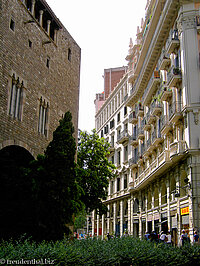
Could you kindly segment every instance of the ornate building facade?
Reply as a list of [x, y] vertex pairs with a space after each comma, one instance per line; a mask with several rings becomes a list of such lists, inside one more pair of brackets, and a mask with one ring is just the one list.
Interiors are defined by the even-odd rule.
[[200, 26], [199, 19], [200, 1], [188, 1], [154, 0], [147, 1], [145, 18], [137, 30], [136, 41], [134, 45], [131, 39], [127, 57], [128, 65], [128, 70], [96, 114], [95, 118], [97, 132], [111, 143], [110, 152], [110, 158], [117, 167], [117, 177], [110, 182], [106, 203], [109, 212], [101, 217], [93, 213], [93, 234], [102, 235], [109, 233], [121, 236], [125, 233], [142, 238], [146, 231], [170, 231], [174, 244], [178, 244], [181, 230], [185, 228], [192, 241], [194, 230], [200, 230], [200, 147], [199, 143], [200, 135], [200, 123], [199, 119], [200, 105]]
[[10, 162], [19, 158], [22, 163], [27, 158], [32, 158], [43, 152], [53, 137], [53, 132], [56, 128], [65, 112], [69, 110], [72, 114], [76, 135], [77, 137], [78, 125], [79, 93], [80, 65], [81, 49], [50, 8], [45, 0], [0, 0], [0, 33], [1, 37], [0, 42], [0, 74], [1, 96], [0, 125], [1, 125], [0, 146], [1, 161], [8, 169]]

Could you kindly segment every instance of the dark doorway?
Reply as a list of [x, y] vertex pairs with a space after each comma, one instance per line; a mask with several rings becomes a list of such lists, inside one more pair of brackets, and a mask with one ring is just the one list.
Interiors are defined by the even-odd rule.
[[1, 204], [0, 213], [0, 237], [5, 239], [18, 237], [20, 234], [28, 233], [30, 225], [32, 222], [32, 211], [31, 188], [32, 186], [31, 181], [27, 175], [24, 175], [24, 168], [28, 166], [29, 162], [35, 158], [25, 149], [19, 146], [12, 145], [4, 148], [0, 151], [0, 163], [1, 167], [0, 188], [0, 200]]

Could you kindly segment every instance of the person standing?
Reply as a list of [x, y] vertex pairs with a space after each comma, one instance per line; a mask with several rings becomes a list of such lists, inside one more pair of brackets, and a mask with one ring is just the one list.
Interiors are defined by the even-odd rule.
[[181, 236], [182, 246], [184, 246], [188, 241], [188, 236], [184, 229], [183, 228]]
[[194, 233], [194, 238], [193, 242], [197, 244], [199, 244], [199, 236], [196, 230]]
[[165, 243], [166, 235], [163, 231], [162, 231], [160, 235], [160, 241], [161, 243]]
[[172, 239], [170, 231], [169, 230], [166, 236], [167, 238], [167, 243], [168, 245], [172, 245]]

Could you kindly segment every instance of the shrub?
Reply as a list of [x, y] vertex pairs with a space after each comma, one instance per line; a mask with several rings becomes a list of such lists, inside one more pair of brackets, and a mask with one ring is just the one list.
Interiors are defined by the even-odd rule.
[[40, 243], [36, 243], [30, 239], [26, 239], [22, 238], [17, 241], [9, 240], [11, 241], [2, 241], [0, 247], [0, 258], [4, 259], [6, 264], [6, 260], [25, 260], [48, 261], [55, 265], [85, 266], [102, 265], [110, 265], [114, 266], [129, 265], [135, 266], [150, 265], [156, 266], [175, 265], [179, 266], [200, 265], [200, 246], [192, 246], [190, 245], [179, 248], [172, 247], [165, 244], [155, 244], [148, 241], [140, 240], [136, 238], [128, 237], [122, 238], [115, 238], [108, 241], [104, 241], [96, 239], [77, 240], [71, 241], [65, 240], [53, 242], [48, 242], [44, 241]]

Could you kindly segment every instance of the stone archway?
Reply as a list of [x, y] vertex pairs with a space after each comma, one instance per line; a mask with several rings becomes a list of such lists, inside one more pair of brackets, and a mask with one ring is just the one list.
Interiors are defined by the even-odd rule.
[[28, 166], [29, 162], [35, 158], [25, 148], [15, 145], [10, 145], [5, 147], [0, 150], [0, 163], [1, 167], [0, 190], [0, 200], [1, 204], [0, 219], [0, 238], [16, 237], [24, 233], [28, 233], [30, 226], [32, 222], [31, 220], [32, 215], [31, 186], [32, 186], [30, 178], [24, 174], [24, 168]]

